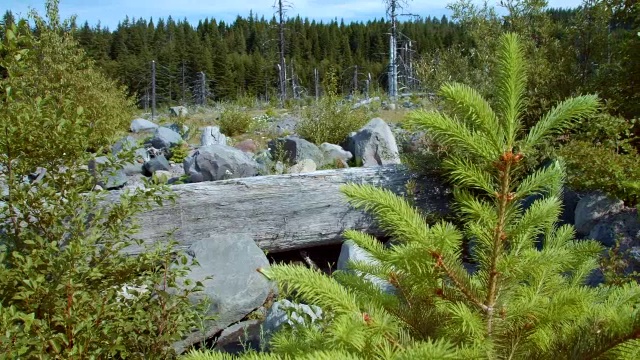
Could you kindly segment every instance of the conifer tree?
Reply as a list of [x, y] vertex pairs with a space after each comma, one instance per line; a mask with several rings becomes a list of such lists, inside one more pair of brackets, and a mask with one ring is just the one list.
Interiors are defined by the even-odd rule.
[[[572, 225], [558, 226], [564, 170], [562, 159], [533, 172], [527, 170], [524, 159], [534, 155], [541, 142], [577, 120], [594, 114], [600, 106], [598, 98], [590, 94], [561, 101], [526, 132], [522, 122], [527, 103], [525, 96], [527, 77], [523, 49], [516, 35], [508, 34], [501, 37], [497, 58], [500, 69], [496, 85], [496, 102], [493, 107], [469, 86], [455, 83], [444, 84], [440, 94], [450, 105], [451, 113], [417, 111], [409, 119], [413, 125], [426, 131], [449, 150], [443, 165], [454, 192], [456, 212], [461, 216], [462, 228], [444, 221], [431, 224], [403, 198], [370, 185], [348, 185], [342, 190], [354, 207], [370, 212], [393, 240], [385, 246], [368, 234], [347, 230], [345, 237], [370, 252], [379, 264], [352, 263], [353, 272], [335, 272], [331, 278], [316, 270], [290, 265], [276, 265], [263, 273], [281, 283], [284, 294], [321, 307], [325, 311], [322, 321], [281, 330], [271, 341], [271, 354], [248, 354], [247, 359], [280, 359], [284, 358], [329, 359], [637, 359], [640, 355], [640, 320], [637, 307], [640, 301], [640, 287], [636, 284], [592, 287], [587, 284], [589, 275], [595, 270], [602, 246], [592, 240], [575, 240]], [[472, 242], [471, 264], [463, 264], [461, 253], [466, 242]], [[188, 359], [229, 359], [226, 355], [192, 353]], [[372, 275], [393, 285], [393, 291], [384, 291], [370, 280]], [[525, 208], [523, 200], [532, 197], [537, 200]]]

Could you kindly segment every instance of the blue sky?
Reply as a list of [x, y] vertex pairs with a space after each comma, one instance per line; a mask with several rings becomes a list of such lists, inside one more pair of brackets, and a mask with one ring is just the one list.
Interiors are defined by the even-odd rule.
[[[100, 21], [102, 25], [114, 29], [125, 16], [140, 18], [165, 18], [170, 15], [175, 19], [187, 18], [194, 25], [201, 19], [206, 17], [232, 21], [239, 15], [247, 16], [251, 10], [257, 15], [269, 18], [274, 14], [273, 0], [82, 0], [60, 0], [60, 12], [63, 18], [76, 14], [81, 25], [86, 19], [92, 26]], [[366, 20], [384, 17], [385, 13], [383, 0], [289, 0], [293, 7], [288, 11], [289, 16], [299, 15], [303, 17], [327, 21], [335, 18], [342, 19], [346, 22]], [[444, 6], [451, 1], [425, 0], [409, 0], [406, 11], [422, 16], [441, 16], [449, 13]], [[8, 9], [17, 14], [27, 15], [29, 8], [34, 8], [44, 15], [44, 0], [0, 0], [0, 10], [3, 14]], [[555, 7], [572, 7], [580, 4], [582, 0], [549, 0], [549, 5]]]

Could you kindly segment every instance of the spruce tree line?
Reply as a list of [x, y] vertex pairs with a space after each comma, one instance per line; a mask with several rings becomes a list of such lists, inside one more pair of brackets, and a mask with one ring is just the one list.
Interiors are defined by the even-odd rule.
[[[183, 65], [186, 87], [192, 89], [200, 71], [205, 72], [215, 100], [232, 100], [242, 95], [265, 97], [265, 93], [272, 95], [277, 93], [278, 36], [277, 19], [259, 18], [251, 14], [247, 17], [238, 17], [231, 23], [206, 18], [194, 26], [185, 20], [165, 19], [124, 19], [114, 31], [87, 24], [78, 27], [76, 34], [79, 42], [108, 74], [121, 80], [134, 93], [143, 96], [150, 82], [152, 59], [158, 64], [161, 75], [157, 78], [160, 95], [159, 102], [180, 102], [182, 95]], [[307, 89], [307, 95], [314, 95], [314, 69], [318, 69], [321, 78], [333, 67], [340, 80], [337, 91], [347, 93], [352, 92], [355, 66], [357, 66], [360, 91], [364, 91], [366, 80], [371, 73], [372, 89], [386, 86], [386, 64], [388, 57], [388, 35], [390, 23], [381, 18], [364, 23], [347, 23], [335, 21], [325, 23], [294, 17], [286, 20], [285, 42], [288, 78], [292, 67], [297, 81]], [[439, 18], [427, 17], [400, 24], [399, 31], [412, 41], [414, 54], [429, 52], [464, 42], [464, 31], [445, 17]]]

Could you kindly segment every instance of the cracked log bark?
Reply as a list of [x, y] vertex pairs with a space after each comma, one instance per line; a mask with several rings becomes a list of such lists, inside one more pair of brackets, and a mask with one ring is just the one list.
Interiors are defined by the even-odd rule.
[[[141, 229], [136, 236], [148, 243], [169, 240], [168, 233], [175, 229], [173, 236], [179, 243], [179, 248], [186, 248], [195, 241], [206, 238], [214, 239], [228, 233], [249, 233], [260, 247], [270, 252], [279, 252], [316, 246], [339, 243], [343, 240], [341, 234], [348, 229], [362, 230], [374, 234], [381, 234], [369, 216], [350, 207], [339, 189], [342, 185], [349, 183], [373, 184], [390, 190], [397, 194], [404, 194], [406, 182], [410, 179], [410, 175], [403, 167], [393, 166], [328, 170], [304, 174], [265, 176], [172, 186], [177, 196], [175, 204], [168, 203], [161, 207], [156, 206], [139, 217]], [[420, 188], [417, 194], [417, 205], [424, 210], [446, 213], [450, 193], [436, 178], [418, 180]], [[141, 247], [127, 249], [127, 253], [140, 253]], [[113, 192], [112, 196], [117, 197], [119, 192]]]

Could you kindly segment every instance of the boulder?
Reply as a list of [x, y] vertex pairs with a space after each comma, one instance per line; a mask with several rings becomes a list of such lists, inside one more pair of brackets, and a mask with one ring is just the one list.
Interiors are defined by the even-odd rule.
[[276, 134], [279, 136], [287, 136], [295, 134], [296, 129], [298, 121], [294, 118], [288, 117], [277, 121], [271, 125], [270, 130], [271, 132]]
[[575, 227], [578, 234], [584, 236], [588, 235], [597, 223], [601, 220], [607, 217], [620, 212], [624, 207], [623, 201], [611, 198], [600, 192], [596, 192], [594, 193], [590, 193], [582, 197], [577, 203], [575, 211]]
[[305, 159], [300, 162], [290, 167], [287, 171], [287, 173], [292, 174], [296, 174], [307, 173], [316, 171], [317, 167], [315, 162], [313, 160], [309, 159]]
[[314, 144], [304, 139], [290, 136], [288, 137], [275, 139], [270, 141], [268, 144], [272, 159], [279, 159], [280, 154], [277, 153], [282, 150], [286, 161], [293, 164], [298, 163], [305, 159], [312, 159], [316, 164], [320, 164], [323, 162], [324, 156], [321, 150]]
[[97, 157], [89, 162], [89, 171], [96, 177], [98, 181], [97, 183], [103, 188], [109, 190], [120, 189], [127, 183], [128, 179], [126, 174], [123, 169], [116, 170], [111, 168], [105, 168], [98, 175], [97, 170], [98, 165], [103, 165], [107, 163], [108, 158], [105, 156], [100, 156], [102, 157]]
[[604, 245], [610, 247], [615, 245], [618, 238], [625, 247], [631, 244], [640, 242], [640, 220], [636, 209], [624, 209], [623, 211], [606, 217], [600, 220], [590, 231], [588, 238], [596, 240], [600, 242]]
[[177, 132], [169, 128], [165, 127], [159, 127], [156, 131], [151, 143], [152, 146], [157, 149], [167, 150], [172, 147], [177, 145], [183, 141], [182, 136]]
[[201, 146], [218, 145], [227, 145], [226, 136], [220, 132], [220, 128], [217, 126], [208, 126], [205, 127], [201, 136]]
[[166, 171], [170, 171], [171, 167], [168, 161], [163, 154], [155, 157], [144, 163], [144, 167], [145, 173], [149, 176], [155, 172], [161, 170]]
[[0, 198], [4, 199], [5, 198], [9, 196], [9, 189], [5, 176], [0, 176]]
[[365, 167], [393, 164], [400, 164], [399, 150], [394, 136], [390, 128], [385, 121], [379, 118], [374, 118], [358, 132], [353, 133], [349, 136], [345, 149], [352, 153], [355, 158], [357, 163], [361, 163]]
[[188, 111], [186, 107], [182, 106], [173, 106], [175, 107], [170, 107], [170, 116], [179, 117], [184, 117], [188, 115]]
[[218, 338], [214, 349], [229, 354], [240, 354], [244, 352], [248, 349], [251, 349], [256, 351], [260, 350], [261, 344], [260, 329], [261, 331], [261, 322], [258, 320], [246, 320], [230, 326], [222, 331]]
[[[337, 269], [344, 271], [352, 271], [349, 266], [350, 262], [364, 262], [368, 264], [375, 265], [379, 264], [378, 260], [373, 258], [369, 252], [359, 246], [351, 240], [347, 240], [342, 245], [341, 250], [337, 264]], [[366, 274], [364, 277], [379, 288], [382, 292], [389, 293], [394, 293], [396, 289], [394, 286], [387, 281], [371, 274]], [[360, 274], [356, 270], [355, 274]]]
[[172, 163], [170, 161], [171, 169], [169, 170], [173, 179], [173, 177], [181, 178], [184, 174], [185, 176], [184, 170], [182, 164], [178, 164]]
[[140, 173], [138, 174], [133, 174], [129, 176], [128, 175], [128, 180], [126, 185], [122, 189], [128, 190], [132, 190], [143, 189], [146, 187], [145, 184], [146, 176], [145, 176]]
[[143, 164], [151, 159], [148, 152], [145, 148], [140, 148], [135, 150], [134, 155], [134, 162], [130, 163], [126, 163], [123, 168], [126, 175], [130, 176], [136, 174], [143, 174], [144, 170]]
[[[212, 181], [235, 178], [250, 177], [257, 175], [258, 171], [258, 166], [256, 162], [240, 150], [224, 145], [211, 145], [209, 146], [201, 147], [193, 158], [189, 158], [185, 159], [185, 174], [190, 174], [197, 173], [201, 175], [203, 181]], [[191, 179], [191, 182], [195, 182], [196, 176]]]
[[211, 337], [228, 326], [241, 320], [250, 313], [264, 304], [268, 297], [274, 290], [273, 285], [260, 273], [256, 269], [269, 267], [269, 262], [264, 253], [255, 243], [251, 236], [239, 233], [224, 234], [202, 239], [192, 244], [187, 251], [190, 257], [198, 261], [200, 265], [192, 267], [187, 275], [178, 281], [180, 287], [188, 278], [192, 281], [202, 281], [205, 290], [190, 295], [190, 301], [195, 304], [203, 300], [209, 301], [209, 311], [202, 316], [214, 316], [213, 320], [204, 321], [204, 333], [199, 330], [193, 332], [180, 341], [174, 344], [174, 348], [178, 353], [182, 353], [189, 346]]
[[181, 135], [183, 139], [187, 139], [189, 135], [189, 127], [186, 125], [182, 125], [175, 123], [169, 125], [166, 127], [180, 134], [182, 134]]
[[135, 133], [151, 131], [158, 129], [158, 125], [148, 120], [140, 118], [138, 118], [133, 120], [130, 126], [130, 128], [131, 132]]
[[575, 223], [575, 212], [577, 205], [580, 200], [580, 197], [578, 193], [567, 187], [564, 187], [562, 193], [562, 202], [563, 206], [562, 211], [560, 218], [560, 224], [562, 225]]
[[112, 154], [115, 155], [124, 151], [126, 151], [134, 149], [138, 146], [138, 142], [137, 141], [134, 137], [130, 136], [127, 136], [117, 141], [112, 147]]
[[337, 163], [337, 162], [344, 163], [348, 162], [353, 156], [351, 152], [344, 150], [341, 146], [333, 144], [328, 143], [324, 143], [319, 146], [319, 148], [322, 152], [324, 157], [323, 161], [320, 165], [321, 167], [327, 165], [333, 165]]
[[258, 147], [254, 140], [250, 139], [246, 139], [233, 146], [236, 148], [244, 152], [249, 153], [255, 153], [258, 149]]

